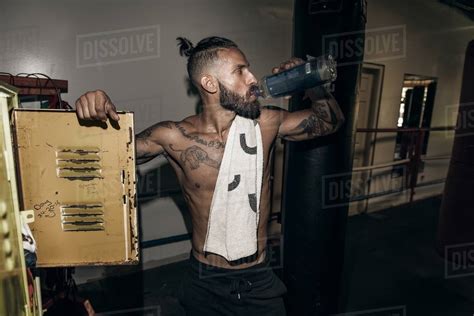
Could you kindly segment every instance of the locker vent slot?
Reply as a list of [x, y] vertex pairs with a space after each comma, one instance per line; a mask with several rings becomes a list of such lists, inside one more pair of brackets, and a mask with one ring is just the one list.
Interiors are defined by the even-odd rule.
[[96, 147], [60, 147], [56, 152], [57, 176], [60, 178], [65, 178], [73, 180], [78, 179], [84, 180], [96, 178], [101, 178], [101, 160], [99, 154], [100, 149]]
[[99, 203], [94, 204], [75, 204], [61, 205], [61, 219], [63, 231], [100, 231], [105, 230], [104, 223], [104, 212], [103, 205]]

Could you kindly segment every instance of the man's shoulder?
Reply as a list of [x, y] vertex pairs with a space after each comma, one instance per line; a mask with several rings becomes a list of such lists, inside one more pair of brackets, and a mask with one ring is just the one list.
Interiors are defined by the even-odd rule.
[[189, 134], [195, 132], [196, 126], [197, 115], [192, 115], [194, 116], [189, 116], [179, 121], [175, 121], [171, 124], [173, 124], [173, 130], [178, 134], [181, 136], [184, 136]]
[[139, 133], [137, 136], [143, 138], [147, 138], [155, 141], [160, 144], [168, 140], [174, 138], [177, 134], [178, 136], [177, 122], [169, 120], [161, 121], [156, 123]]
[[288, 111], [280, 107], [271, 105], [267, 105], [262, 107], [260, 116], [258, 122], [259, 120], [260, 125], [264, 125], [269, 124], [274, 125], [280, 122], [282, 118], [287, 112]]
[[187, 137], [192, 134], [196, 132], [196, 125], [198, 117], [197, 115], [192, 115], [194, 116], [189, 116], [178, 121], [165, 121], [157, 123], [167, 128], [166, 137], [173, 139], [184, 137]]
[[287, 111], [281, 107], [273, 105], [265, 105], [263, 106], [262, 107], [262, 111], [271, 112], [276, 112]]
[[279, 117], [283, 114], [289, 112], [285, 109], [277, 106], [271, 105], [266, 105], [261, 107], [261, 117], [264, 118], [272, 118]]
[[199, 115], [192, 115], [184, 118], [180, 121], [175, 122], [175, 125], [181, 125], [187, 127], [194, 127], [199, 117], [197, 116]]
[[194, 116], [190, 116], [183, 119], [182, 120], [174, 121], [171, 120], [161, 121], [157, 123], [152, 126], [154, 128], [159, 128], [164, 131], [168, 130], [169, 134], [178, 131], [181, 127], [188, 128], [194, 126], [195, 116], [194, 114]]

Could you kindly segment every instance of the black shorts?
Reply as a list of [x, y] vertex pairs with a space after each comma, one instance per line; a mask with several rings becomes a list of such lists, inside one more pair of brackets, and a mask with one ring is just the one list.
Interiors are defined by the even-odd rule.
[[191, 254], [188, 268], [183, 277], [178, 297], [181, 304], [186, 310], [186, 315], [242, 315], [249, 316], [256, 315], [261, 316], [268, 315], [277, 316], [286, 314], [282, 296], [286, 293], [286, 288], [282, 281], [275, 275], [269, 263], [268, 254], [263, 262], [245, 269], [225, 269], [201, 263]]

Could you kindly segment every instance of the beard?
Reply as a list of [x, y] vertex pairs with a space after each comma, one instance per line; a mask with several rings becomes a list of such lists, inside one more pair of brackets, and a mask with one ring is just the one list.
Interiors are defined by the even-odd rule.
[[260, 104], [257, 99], [253, 101], [249, 101], [249, 98], [253, 95], [249, 92], [253, 89], [249, 89], [247, 96], [241, 96], [233, 92], [225, 87], [219, 82], [220, 93], [219, 95], [220, 99], [220, 103], [222, 107], [228, 110], [234, 111], [238, 115], [246, 118], [253, 119], [257, 119], [260, 115]]

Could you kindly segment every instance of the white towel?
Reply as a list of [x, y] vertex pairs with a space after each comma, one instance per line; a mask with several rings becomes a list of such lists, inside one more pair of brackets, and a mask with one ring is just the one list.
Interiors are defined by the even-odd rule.
[[231, 125], [213, 196], [209, 215], [206, 239], [204, 246], [204, 251], [220, 255], [230, 261], [236, 260], [253, 255], [257, 252], [257, 231], [259, 219], [259, 210], [263, 172], [263, 148], [260, 128], [257, 122], [237, 115]]

